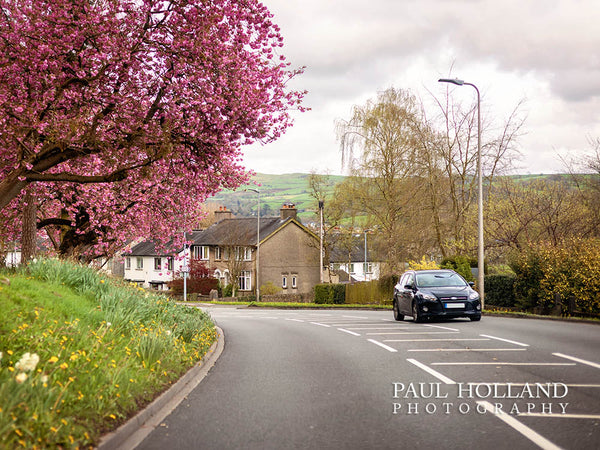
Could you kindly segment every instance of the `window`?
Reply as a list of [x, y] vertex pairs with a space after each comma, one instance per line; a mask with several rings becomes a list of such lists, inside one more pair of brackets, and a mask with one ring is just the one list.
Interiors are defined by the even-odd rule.
[[214, 252], [215, 261], [216, 260], [221, 260], [221, 247], [215, 247]]
[[126, 269], [129, 270], [131, 269], [131, 259], [132, 258], [128, 257], [126, 259]]
[[355, 272], [355, 264], [353, 263], [351, 263], [349, 267], [349, 272], [350, 274], [354, 274]]
[[143, 258], [141, 257], [136, 257], [136, 269], [138, 270], [142, 270], [144, 266], [143, 262]]
[[241, 274], [238, 279], [239, 280], [239, 284], [240, 290], [244, 291], [248, 291], [252, 289], [251, 284], [251, 272], [249, 271], [242, 271]]
[[155, 271], [159, 271], [161, 270], [162, 262], [162, 258], [158, 257], [155, 257], [154, 260], [154, 269]]
[[373, 273], [373, 269], [372, 264], [371, 262], [366, 262], [368, 263], [363, 263], [363, 267], [364, 273], [371, 274]]
[[173, 258], [171, 257], [170, 256], [167, 260], [167, 270], [172, 271], [173, 271]]
[[283, 275], [282, 278], [282, 287], [283, 289], [287, 289], [288, 285], [287, 287], [287, 275]]
[[207, 246], [194, 246], [193, 249], [193, 255], [194, 259], [207, 260], [209, 260], [209, 247]]
[[252, 248], [250, 247], [236, 247], [235, 250], [236, 260], [240, 261], [242, 260], [247, 261], [251, 261], [252, 257]]
[[297, 287], [297, 275], [292, 275], [292, 289], [296, 289]]

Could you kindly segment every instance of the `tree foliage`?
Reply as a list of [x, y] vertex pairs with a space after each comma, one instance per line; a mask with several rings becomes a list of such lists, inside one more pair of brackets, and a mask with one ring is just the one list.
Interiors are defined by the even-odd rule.
[[222, 187], [236, 187], [248, 178], [239, 162], [241, 146], [257, 141], [267, 142], [280, 136], [291, 123], [287, 110], [299, 107], [303, 93], [286, 90], [286, 82], [300, 71], [291, 70], [279, 52], [284, 42], [267, 9], [256, 0], [206, 2], [199, 0], [0, 0], [0, 215], [12, 225], [3, 231], [11, 238], [18, 238], [26, 186], [37, 200], [39, 228], [49, 227], [60, 253], [81, 252], [85, 247], [93, 256], [111, 251], [133, 236], [167, 238], [174, 229], [188, 227], [197, 218], [195, 206]]

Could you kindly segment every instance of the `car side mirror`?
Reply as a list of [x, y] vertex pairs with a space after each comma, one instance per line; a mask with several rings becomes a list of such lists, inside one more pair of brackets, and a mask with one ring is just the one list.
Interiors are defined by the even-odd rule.
[[471, 281], [468, 282], [468, 283], [470, 287], [474, 287], [475, 283]]
[[414, 290], [414, 286], [409, 284], [408, 284], [404, 286], [404, 289], [410, 290]]

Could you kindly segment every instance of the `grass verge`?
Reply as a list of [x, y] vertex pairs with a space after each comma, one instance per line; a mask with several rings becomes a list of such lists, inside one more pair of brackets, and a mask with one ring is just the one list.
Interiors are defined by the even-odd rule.
[[178, 305], [166, 297], [148, 293], [142, 289], [112, 280], [87, 267], [55, 260], [39, 260], [20, 272], [1, 272], [0, 277], [0, 382], [0, 448], [64, 448], [91, 447], [98, 443], [102, 434], [115, 428], [152, 400], [202, 358], [216, 339], [216, 329], [209, 317], [198, 309]]

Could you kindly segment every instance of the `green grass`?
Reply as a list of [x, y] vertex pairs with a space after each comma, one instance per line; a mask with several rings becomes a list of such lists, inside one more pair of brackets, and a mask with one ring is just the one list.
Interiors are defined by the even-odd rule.
[[[206, 314], [197, 309], [179, 305], [165, 297], [152, 294], [138, 288], [113, 281], [89, 268], [56, 260], [40, 260], [30, 265], [27, 271], [0, 273], [0, 353], [0, 448], [70, 448], [96, 445], [103, 433], [115, 428], [153, 399], [202, 358], [216, 339], [216, 329]], [[36, 363], [31, 356], [35, 354], [40, 360]], [[27, 352], [31, 358], [27, 367]]]

